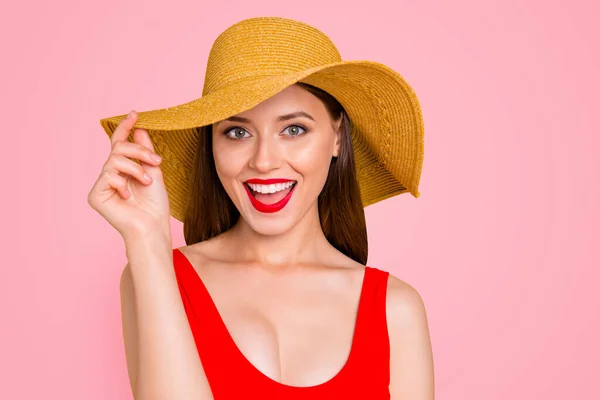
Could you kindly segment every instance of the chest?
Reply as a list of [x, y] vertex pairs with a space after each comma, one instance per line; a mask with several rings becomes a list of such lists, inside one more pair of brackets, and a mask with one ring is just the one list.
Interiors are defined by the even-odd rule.
[[340, 277], [331, 276], [313, 280], [299, 281], [292, 276], [288, 278], [251, 275], [235, 277], [224, 277], [205, 272], [201, 277], [209, 298], [203, 306], [214, 309], [214, 329], [221, 329], [221, 346], [231, 346], [234, 354], [238, 353], [241, 362], [263, 374], [274, 381], [294, 386], [312, 386], [321, 384], [334, 378], [344, 367], [352, 350], [357, 317], [362, 289], [361, 275]]

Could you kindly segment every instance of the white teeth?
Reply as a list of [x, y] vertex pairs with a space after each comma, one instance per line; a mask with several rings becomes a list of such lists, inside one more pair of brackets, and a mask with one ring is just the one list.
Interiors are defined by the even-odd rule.
[[295, 181], [291, 181], [284, 183], [280, 183], [268, 185], [256, 184], [249, 183], [248, 186], [255, 191], [261, 193], [273, 193], [281, 191], [286, 189], [293, 185]]

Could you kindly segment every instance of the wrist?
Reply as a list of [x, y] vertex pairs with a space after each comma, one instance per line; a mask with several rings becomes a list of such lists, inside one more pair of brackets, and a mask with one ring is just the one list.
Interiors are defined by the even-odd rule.
[[157, 225], [155, 226], [147, 226], [138, 228], [123, 236], [126, 246], [134, 246], [143, 243], [150, 245], [156, 245], [165, 244], [172, 247], [172, 240], [170, 226], [163, 226]]

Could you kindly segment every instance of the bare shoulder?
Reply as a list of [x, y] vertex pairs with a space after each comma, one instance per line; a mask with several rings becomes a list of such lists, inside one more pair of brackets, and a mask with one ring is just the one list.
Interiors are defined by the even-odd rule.
[[405, 327], [414, 324], [424, 324], [426, 317], [425, 306], [422, 298], [418, 291], [412, 286], [406, 282], [390, 274], [388, 279], [386, 305], [386, 311], [388, 318], [388, 323], [393, 328]]
[[186, 256], [195, 256], [202, 255], [203, 251], [206, 246], [206, 242], [201, 242], [189, 245], [185, 245], [177, 248], [177, 250], [178, 250]]
[[417, 290], [406, 282], [390, 274], [388, 280], [386, 304], [386, 312], [390, 345], [390, 391], [392, 399], [405, 398], [428, 400], [434, 400], [434, 378], [432, 349], [426, 311], [423, 299]]
[[225, 256], [233, 253], [224, 239], [224, 233], [206, 240], [177, 248], [179, 251], [196, 265], [200, 265], [205, 262], [211, 260], [219, 260], [225, 258]]

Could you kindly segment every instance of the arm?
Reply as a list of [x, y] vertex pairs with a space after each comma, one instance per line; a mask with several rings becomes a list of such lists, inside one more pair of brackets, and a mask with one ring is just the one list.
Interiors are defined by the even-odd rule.
[[126, 242], [128, 262], [121, 276], [120, 287], [123, 333], [128, 373], [133, 396], [137, 400], [209, 400], [213, 399], [198, 353], [181, 298], [174, 270], [170, 237], [160, 237], [156, 235], [141, 235]]
[[386, 310], [390, 343], [390, 389], [391, 399], [414, 400], [434, 400], [434, 372], [432, 351], [426, 314], [423, 302], [417, 291], [408, 284], [391, 275], [389, 276], [386, 306]]

